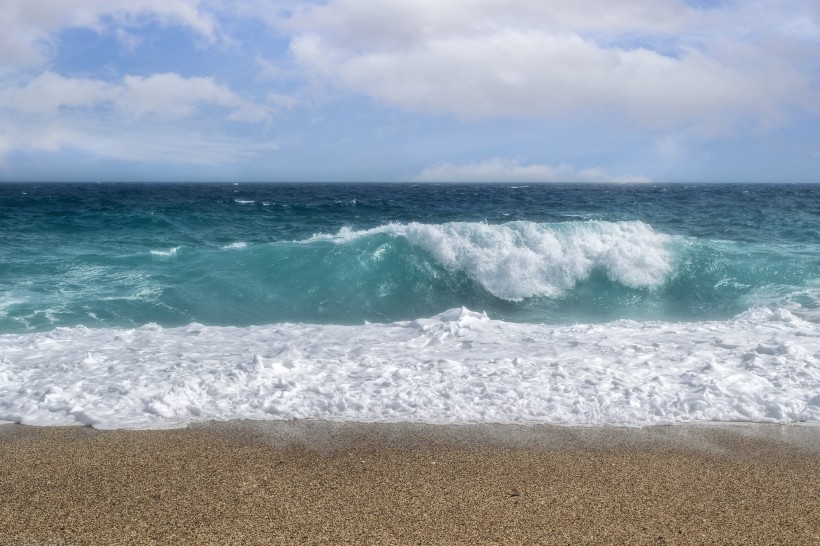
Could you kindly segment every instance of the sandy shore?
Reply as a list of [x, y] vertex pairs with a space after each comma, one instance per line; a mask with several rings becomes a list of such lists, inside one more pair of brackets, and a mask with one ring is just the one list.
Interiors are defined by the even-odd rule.
[[628, 429], [492, 426], [384, 425], [301, 421], [214, 423], [166, 431], [98, 431], [86, 428], [44, 428], [13, 425], [0, 426], [0, 544], [420, 544], [533, 543], [550, 544], [608, 543], [661, 544], [668, 543], [819, 544], [820, 536], [820, 428], [792, 426], [686, 426]]

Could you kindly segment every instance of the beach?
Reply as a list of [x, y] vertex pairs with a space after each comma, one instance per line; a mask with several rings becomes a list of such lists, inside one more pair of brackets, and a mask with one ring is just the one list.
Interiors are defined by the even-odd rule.
[[149, 544], [819, 544], [820, 532], [820, 247], [817, 242], [820, 188], [806, 185], [415, 184], [9, 184], [0, 186], [0, 217], [6, 218], [0, 310], [0, 425], [0, 474], [0, 545]]
[[256, 545], [713, 544], [820, 545], [820, 61], [820, 0], [437, 1], [293, 0], [0, 0], [0, 546], [133, 545]]
[[184, 429], [99, 431], [88, 427], [36, 427], [5, 424], [0, 432], [0, 544], [525, 544], [627, 543], [644, 544], [754, 543], [817, 544], [820, 538], [820, 429], [810, 425], [687, 425], [646, 428], [465, 425], [388, 424], [293, 420], [195, 423]]

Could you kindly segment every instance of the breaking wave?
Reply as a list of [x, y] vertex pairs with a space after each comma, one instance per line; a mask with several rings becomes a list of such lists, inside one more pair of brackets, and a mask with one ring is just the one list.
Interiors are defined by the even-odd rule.
[[656, 232], [642, 221], [612, 222], [595, 221], [548, 224], [520, 221], [497, 225], [472, 222], [457, 222], [435, 225], [416, 223], [388, 225], [357, 232], [344, 227], [337, 235], [316, 235], [307, 242], [327, 240], [342, 244], [380, 234], [404, 238], [411, 244], [430, 253], [440, 265], [452, 271], [462, 271], [496, 297], [515, 302], [533, 296], [555, 297], [561, 295], [596, 270], [603, 271], [610, 280], [631, 288], [651, 288], [663, 284], [672, 270], [671, 236]]

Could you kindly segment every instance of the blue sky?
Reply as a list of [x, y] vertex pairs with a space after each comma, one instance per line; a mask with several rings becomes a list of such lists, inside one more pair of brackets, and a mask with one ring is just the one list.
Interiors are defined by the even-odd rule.
[[499, 181], [820, 182], [820, 2], [805, 0], [736, 1], [632, 0], [333, 0], [322, 2], [263, 0], [0, 0], [0, 180], [245, 181]]

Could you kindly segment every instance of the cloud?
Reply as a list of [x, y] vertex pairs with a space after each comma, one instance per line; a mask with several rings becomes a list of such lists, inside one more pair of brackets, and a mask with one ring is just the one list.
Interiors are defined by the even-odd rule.
[[85, 135], [61, 122], [54, 122], [43, 126], [17, 126], [5, 124], [0, 130], [0, 153], [0, 165], [5, 158], [5, 155], [17, 151], [34, 151], [57, 152], [68, 146], [81, 142]]
[[212, 77], [183, 77], [175, 73], [161, 73], [145, 77], [125, 76], [119, 83], [83, 78], [69, 78], [47, 71], [24, 83], [0, 88], [0, 161], [13, 152], [78, 150], [102, 158], [112, 158], [193, 164], [216, 164], [221, 161], [230, 162], [255, 156], [258, 149], [270, 150], [270, 144], [250, 144], [219, 136], [219, 128], [210, 127], [207, 137], [197, 125], [205, 113], [209, 122], [220, 120], [247, 123], [270, 123], [272, 105], [258, 103], [243, 98], [226, 85], [216, 83]]
[[587, 110], [599, 111], [619, 107], [633, 118], [651, 122], [670, 116], [673, 120], [745, 106], [768, 100], [777, 87], [759, 85], [755, 77], [724, 68], [694, 51], [684, 59], [672, 59], [647, 50], [628, 51], [599, 47], [575, 35], [552, 36], [505, 30], [479, 40], [461, 37], [433, 41], [410, 51], [343, 55], [316, 35], [307, 35], [294, 40], [292, 47], [298, 61], [342, 87], [368, 94], [380, 100], [409, 110], [452, 113], [464, 118], [550, 116]]
[[415, 182], [509, 182], [528, 183], [551, 182], [588, 182], [611, 183], [639, 183], [652, 182], [650, 178], [639, 176], [613, 176], [598, 168], [578, 170], [568, 165], [563, 164], [556, 167], [544, 164], [523, 164], [517, 161], [500, 158], [492, 158], [481, 162], [460, 164], [445, 163], [425, 168], [418, 174], [408, 180]]
[[[819, 100], [815, 77], [808, 75], [788, 48], [770, 48], [769, 36], [733, 30], [754, 21], [763, 29], [764, 15], [744, 3], [706, 10], [693, 8], [681, 0], [626, 0], [622, 2], [538, 0], [512, 0], [507, 3], [487, 0], [386, 0], [376, 3], [363, 0], [338, 0], [302, 8], [279, 24], [293, 34], [290, 47], [295, 62], [316, 79], [409, 111], [452, 114], [462, 118], [547, 118], [579, 114], [590, 117], [606, 115], [624, 116], [643, 127], [670, 128], [690, 124], [730, 126], [749, 116], [763, 122], [775, 122], [796, 106], [809, 108]], [[788, 25], [815, 15], [785, 0], [778, 4], [790, 4], [794, 17], [777, 16], [780, 40], [792, 40]], [[812, 26], [804, 21], [798, 27], [810, 35]]]
[[[55, 35], [64, 28], [87, 28], [97, 31], [104, 31], [109, 25], [124, 26], [139, 26], [148, 21], [156, 21], [164, 25], [179, 25], [189, 29], [211, 42], [215, 39], [217, 26], [213, 14], [205, 10], [205, 0], [25, 0], [4, 2], [0, 14], [0, 70], [30, 67], [45, 62], [55, 46], [54, 41]], [[125, 36], [119, 28], [119, 37]]]
[[130, 119], [149, 118], [164, 120], [188, 118], [199, 114], [202, 106], [208, 105], [221, 107], [229, 111], [225, 119], [252, 123], [267, 122], [272, 119], [268, 107], [240, 97], [226, 85], [216, 83], [212, 77], [193, 77], [187, 78], [175, 73], [160, 73], [145, 77], [126, 75], [120, 84], [85, 78], [67, 78], [47, 70], [23, 85], [0, 88], [0, 111], [5, 110], [20, 114], [43, 115], [55, 115], [64, 110], [74, 108], [107, 108]]
[[151, 128], [142, 128], [126, 133], [119, 131], [107, 131], [101, 127], [93, 128], [86, 139], [75, 145], [75, 149], [99, 159], [106, 159], [139, 164], [196, 165], [215, 166], [243, 164], [256, 159], [268, 152], [278, 150], [279, 146], [275, 141], [250, 141], [221, 134], [207, 133], [175, 126], [163, 131], [156, 131]]
[[89, 107], [112, 100], [120, 94], [120, 90], [114, 85], [102, 81], [82, 78], [65, 78], [50, 71], [46, 71], [22, 85], [18, 86], [7, 85], [0, 89], [0, 110], [5, 109], [25, 114], [48, 115], [55, 115], [61, 108], [82, 107]]
[[252, 123], [270, 121], [270, 113], [265, 107], [242, 99], [226, 85], [218, 84], [210, 77], [195, 77], [185, 78], [175, 73], [159, 73], [147, 77], [129, 76], [124, 77], [121, 92], [116, 102], [116, 108], [121, 112], [131, 117], [143, 117], [148, 116], [163, 119], [170, 119], [190, 117], [198, 114], [200, 105], [207, 104], [219, 106], [233, 110], [227, 119]]
[[[771, 0], [766, 2], [665, 0], [379, 0], [24, 0], [5, 2], [0, 12], [0, 159], [18, 152], [79, 150], [91, 156], [128, 158], [128, 148], [147, 161], [214, 161], [243, 161], [243, 147], [256, 157], [252, 143], [265, 137], [273, 120], [298, 107], [310, 116], [290, 115], [292, 134], [280, 137], [297, 145], [328, 146], [329, 137], [306, 121], [325, 119], [327, 129], [343, 128], [351, 154], [366, 154], [355, 135], [385, 120], [384, 111], [370, 111], [375, 103], [396, 109], [389, 122], [426, 136], [425, 128], [445, 128], [396, 160], [415, 160], [433, 147], [456, 146], [459, 154], [437, 156], [467, 160], [507, 154], [537, 157], [546, 146], [572, 164], [577, 150], [591, 149], [604, 164], [650, 166], [646, 172], [663, 173], [657, 164], [692, 165], [693, 154], [718, 140], [726, 146], [734, 136], [764, 139], [768, 128], [804, 119], [782, 134], [796, 135], [820, 115], [820, 4], [803, 0]], [[429, 166], [416, 179], [534, 180], [627, 180], [600, 170], [497, 159]], [[476, 134], [457, 143], [444, 142], [453, 127]], [[120, 44], [103, 65], [93, 62], [114, 39]], [[162, 56], [160, 46], [179, 45], [174, 55]], [[191, 74], [205, 63], [212, 68], [206, 75]], [[69, 29], [82, 29], [106, 35], [101, 39]], [[70, 42], [79, 48], [67, 55], [58, 54]], [[171, 141], [186, 138], [186, 146]]]
[[675, 32], [697, 24], [703, 16], [701, 11], [691, 8], [683, 0], [621, 0], [617, 2], [602, 0], [509, 0], [502, 2], [495, 0], [383, 0], [376, 5], [365, 0], [333, 0], [320, 4], [308, 3], [293, 9], [291, 17], [279, 19], [279, 26], [291, 32], [315, 31], [340, 46], [396, 49], [410, 47], [431, 39], [458, 36], [488, 36], [501, 29], [515, 28], [523, 31], [562, 32], [571, 29], [576, 32]]
[[146, 163], [151, 164], [216, 166], [247, 163], [267, 153], [278, 149], [278, 142], [256, 140], [252, 142], [213, 131], [203, 132], [194, 127], [175, 126], [165, 126], [160, 129], [153, 125], [145, 126], [141, 125], [129, 127], [125, 130], [121, 126], [84, 119], [65, 119], [34, 125], [21, 124], [0, 126], [0, 166], [9, 154], [16, 153], [46, 152], [53, 153], [68, 151], [83, 154], [98, 160], [113, 160], [133, 164]]

